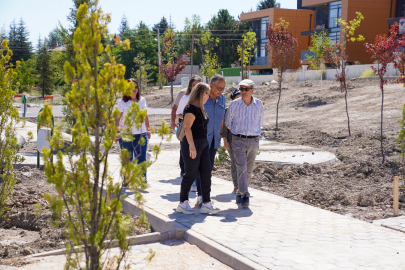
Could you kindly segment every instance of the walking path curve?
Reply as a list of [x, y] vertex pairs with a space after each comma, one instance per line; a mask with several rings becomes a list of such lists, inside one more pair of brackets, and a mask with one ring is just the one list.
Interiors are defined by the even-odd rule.
[[[144, 195], [146, 210], [150, 209], [163, 215], [173, 223], [179, 224], [221, 246], [245, 261], [250, 262], [254, 265], [269, 269], [374, 269], [405, 269], [405, 238], [403, 233], [377, 225], [354, 219], [251, 188], [251, 206], [245, 210], [235, 203], [235, 196], [230, 193], [233, 189], [232, 182], [213, 177], [211, 196], [217, 206], [222, 210], [220, 214], [213, 216], [202, 215], [197, 208], [195, 215], [187, 216], [175, 212], [179, 200], [180, 182], [178, 162], [179, 153], [178, 140], [174, 139], [170, 142], [164, 141], [163, 149], [157, 161], [148, 170], [148, 182], [151, 186]], [[113, 174], [115, 180], [119, 181], [119, 163], [117, 155], [111, 155], [109, 171]], [[196, 201], [196, 193], [190, 193], [190, 199], [192, 206]], [[27, 157], [26, 164], [33, 163], [35, 157]], [[159, 140], [155, 136], [150, 140], [151, 144], [156, 144]]]

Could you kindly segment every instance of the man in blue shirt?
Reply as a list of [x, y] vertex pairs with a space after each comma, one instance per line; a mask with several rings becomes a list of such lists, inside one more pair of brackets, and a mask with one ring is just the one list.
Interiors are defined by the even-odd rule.
[[[210, 85], [211, 90], [210, 93], [210, 97], [203, 107], [208, 115], [209, 121], [207, 127], [207, 132], [209, 149], [211, 166], [211, 172], [214, 165], [214, 161], [217, 150], [221, 144], [221, 137], [222, 129], [225, 113], [225, 98], [223, 94], [226, 84], [225, 77], [220, 75], [216, 75], [211, 78]], [[198, 193], [198, 200], [196, 204], [201, 205], [202, 201], [201, 199], [201, 195], [200, 178], [199, 173], [197, 173], [196, 180], [197, 189]]]

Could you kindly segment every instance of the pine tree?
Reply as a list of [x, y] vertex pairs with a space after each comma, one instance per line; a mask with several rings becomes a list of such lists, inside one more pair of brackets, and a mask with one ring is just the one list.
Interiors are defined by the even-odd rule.
[[169, 25], [166, 18], [163, 16], [160, 21], [160, 22], [154, 25], [152, 29], [155, 32], [157, 32], [157, 29], [160, 29], [160, 33], [164, 33], [169, 27]]
[[40, 39], [39, 40], [38, 49], [37, 53], [37, 57], [36, 68], [38, 72], [38, 84], [42, 89], [42, 96], [44, 97], [46, 93], [47, 95], [52, 93], [53, 87], [53, 83], [52, 78], [53, 74], [51, 66], [51, 56], [46, 45], [47, 41], [46, 38], [42, 43]]
[[121, 21], [121, 23], [119, 27], [119, 35], [122, 36], [124, 32], [130, 29], [129, 24], [129, 23], [126, 16], [124, 15]]
[[257, 6], [257, 10], [260, 10], [272, 8], [276, 7], [277, 4], [275, 0], [261, 0]]
[[21, 18], [19, 22], [18, 26], [16, 29], [16, 43], [17, 49], [14, 53], [13, 58], [14, 56], [14, 60], [22, 60], [20, 59], [28, 60], [32, 54], [32, 45], [30, 41], [29, 40], [29, 33], [22, 18]]

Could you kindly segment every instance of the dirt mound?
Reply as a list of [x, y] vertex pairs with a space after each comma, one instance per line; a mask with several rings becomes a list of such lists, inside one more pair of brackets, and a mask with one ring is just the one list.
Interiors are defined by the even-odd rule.
[[303, 95], [305, 96], [296, 102], [295, 103], [295, 107], [310, 107], [308, 108], [316, 107], [329, 104], [332, 103], [333, 98], [323, 98], [316, 96]]
[[54, 227], [51, 223], [53, 216], [46, 201], [41, 195], [47, 193], [55, 195], [54, 187], [46, 183], [46, 177], [43, 171], [24, 167], [15, 172], [17, 183], [12, 198], [7, 203], [10, 210], [5, 213], [4, 217], [0, 219], [0, 257], [4, 259], [14, 257], [23, 256], [35, 253], [64, 247], [64, 236], [63, 229]]

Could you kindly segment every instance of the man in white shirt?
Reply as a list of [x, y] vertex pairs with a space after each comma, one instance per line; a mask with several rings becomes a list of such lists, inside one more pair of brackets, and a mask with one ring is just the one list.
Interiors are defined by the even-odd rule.
[[232, 133], [232, 145], [236, 162], [239, 190], [236, 196], [236, 202], [241, 204], [242, 207], [249, 207], [249, 196], [248, 187], [250, 183], [255, 162], [255, 158], [259, 147], [259, 136], [261, 133], [261, 126], [263, 122], [264, 112], [262, 101], [253, 97], [252, 95], [254, 91], [254, 81], [246, 79], [240, 82], [239, 87], [241, 93], [241, 97], [231, 102], [226, 115], [225, 125]]

